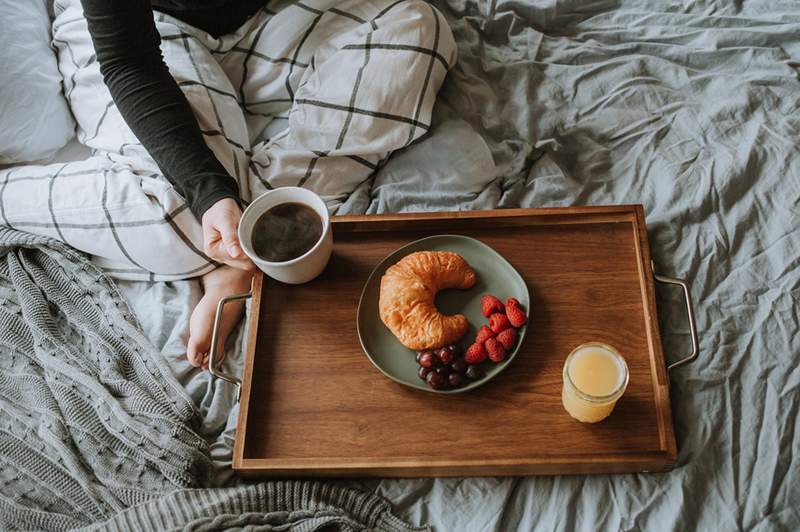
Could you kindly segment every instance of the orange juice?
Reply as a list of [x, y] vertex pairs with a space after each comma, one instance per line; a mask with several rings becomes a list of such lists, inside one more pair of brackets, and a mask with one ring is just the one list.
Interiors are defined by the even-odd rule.
[[592, 423], [603, 420], [610, 415], [617, 401], [625, 391], [629, 376], [626, 362], [616, 349], [604, 344], [593, 342], [579, 346], [568, 356], [564, 366], [563, 375], [562, 401], [565, 408], [570, 415], [581, 422]]

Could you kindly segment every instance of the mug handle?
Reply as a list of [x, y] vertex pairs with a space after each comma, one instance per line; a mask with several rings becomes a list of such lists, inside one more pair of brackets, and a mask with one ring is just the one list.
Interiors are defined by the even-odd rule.
[[236, 385], [237, 389], [237, 402], [240, 398], [241, 390], [241, 380], [237, 377], [227, 373], [218, 368], [216, 360], [217, 356], [217, 347], [223, 307], [229, 302], [248, 299], [252, 297], [252, 290], [247, 293], [227, 296], [219, 300], [217, 307], [212, 332], [211, 346], [209, 356], [209, 371], [212, 376]]

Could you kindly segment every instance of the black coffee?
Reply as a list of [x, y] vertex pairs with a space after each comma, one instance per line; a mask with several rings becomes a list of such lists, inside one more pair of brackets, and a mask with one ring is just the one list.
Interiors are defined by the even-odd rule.
[[309, 251], [320, 239], [323, 227], [321, 217], [311, 208], [301, 203], [285, 203], [273, 207], [260, 216], [253, 226], [253, 248], [256, 254], [264, 260], [272, 262], [284, 262], [298, 257]]

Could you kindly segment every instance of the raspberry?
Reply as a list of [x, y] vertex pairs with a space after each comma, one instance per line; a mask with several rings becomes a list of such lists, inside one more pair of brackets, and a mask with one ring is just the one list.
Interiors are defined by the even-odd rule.
[[506, 307], [506, 314], [511, 324], [515, 327], [520, 327], [527, 322], [527, 317], [524, 311], [517, 305], [510, 305]]
[[468, 364], [478, 364], [486, 360], [487, 356], [487, 352], [483, 345], [475, 343], [468, 348], [464, 357], [465, 362]]
[[476, 336], [475, 343], [483, 345], [486, 340], [495, 336], [491, 329], [485, 325], [481, 327]]
[[492, 331], [496, 334], [498, 334], [502, 331], [512, 327], [512, 324], [508, 317], [504, 314], [498, 313], [494, 313], [490, 318], [489, 326]]
[[517, 299], [512, 297], [507, 299], [505, 304], [507, 307], [510, 306], [515, 306], [521, 308], [521, 306], [518, 300]]
[[516, 329], [511, 328], [505, 330], [498, 334], [496, 338], [499, 343], [507, 350], [511, 350], [517, 342], [518, 336]]
[[504, 312], [504, 306], [502, 302], [496, 297], [492, 295], [487, 294], [482, 297], [481, 304], [482, 312], [485, 317], [489, 317], [495, 313], [500, 313]]
[[505, 349], [501, 343], [494, 338], [490, 338], [490, 339], [486, 341], [485, 348], [488, 353], [488, 356], [491, 361], [495, 363], [503, 361], [506, 357], [507, 353]]

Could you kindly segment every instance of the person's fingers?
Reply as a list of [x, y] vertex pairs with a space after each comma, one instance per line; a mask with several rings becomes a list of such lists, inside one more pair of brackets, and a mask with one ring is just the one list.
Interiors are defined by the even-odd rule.
[[239, 269], [252, 270], [254, 266], [241, 247], [237, 234], [241, 212], [233, 201], [229, 199], [223, 199], [212, 206], [203, 216], [202, 220], [204, 243], [204, 251], [210, 259], [224, 263]]
[[239, 244], [237, 232], [238, 228], [238, 222], [228, 217], [218, 228], [225, 249], [231, 258], [237, 259], [244, 255]]
[[204, 253], [211, 259], [223, 263], [235, 268], [253, 272], [255, 266], [250, 259], [241, 249], [236, 258], [232, 257], [221, 238], [218, 238], [212, 242], [206, 241], [204, 244]]
[[223, 262], [228, 265], [235, 268], [247, 271], [255, 271], [255, 266], [254, 264], [246, 255], [241, 258], [237, 259], [228, 259]]
[[203, 250], [208, 257], [217, 260], [227, 257], [219, 257], [219, 246], [222, 241], [218, 231], [212, 227], [208, 228], [204, 227]]
[[217, 262], [226, 263], [232, 260], [223, 246], [221, 240], [206, 246], [204, 250], [206, 255], [211, 259]]
[[228, 245], [227, 250], [229, 255], [234, 259], [238, 259], [244, 255], [243, 251], [240, 246], [237, 238], [237, 241]]

